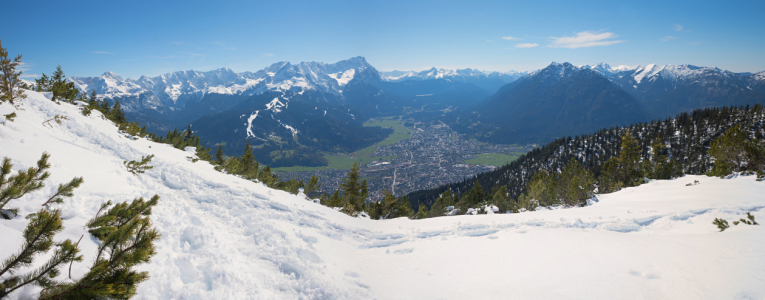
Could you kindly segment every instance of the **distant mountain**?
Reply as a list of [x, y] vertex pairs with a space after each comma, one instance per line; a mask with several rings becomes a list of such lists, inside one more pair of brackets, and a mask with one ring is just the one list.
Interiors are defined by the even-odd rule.
[[[548, 142], [557, 137], [582, 133], [602, 127], [621, 125], [667, 117], [673, 114], [698, 108], [765, 103], [765, 73], [736, 73], [719, 69], [691, 66], [658, 65], [612, 67], [607, 64], [577, 67], [567, 63], [554, 63], [544, 69], [529, 73], [507, 72], [488, 72], [471, 69], [379, 72], [361, 56], [330, 64], [318, 62], [279, 62], [256, 72], [236, 72], [226, 68], [209, 71], [180, 71], [153, 77], [123, 78], [109, 71], [98, 77], [70, 77], [78, 88], [86, 92], [93, 90], [110, 102], [120, 101], [129, 118], [144, 123], [151, 132], [160, 133], [192, 124], [204, 140], [224, 145], [227, 154], [239, 155], [247, 139], [258, 149], [256, 157], [263, 162], [286, 166], [298, 161], [302, 164], [326, 164], [319, 151], [355, 151], [385, 138], [388, 130], [362, 127], [368, 118], [413, 113], [419, 117], [436, 118], [451, 110], [442, 119], [459, 131], [471, 134], [484, 141], [510, 143]], [[319, 128], [333, 131], [320, 133]]]
[[[137, 79], [125, 79], [109, 71], [98, 77], [74, 77], [70, 78], [81, 91], [96, 90], [99, 95], [110, 102], [120, 101], [129, 118], [144, 123], [151, 131], [161, 134], [174, 128], [183, 128], [193, 123], [193, 130], [212, 146], [222, 144], [227, 155], [238, 155], [243, 151], [245, 142], [249, 140], [256, 150], [256, 159], [277, 166], [299, 163], [303, 165], [327, 164], [318, 151], [333, 149], [351, 151], [365, 147], [385, 138], [391, 130], [378, 128], [366, 128], [361, 125], [368, 117], [364, 112], [345, 104], [344, 88], [352, 80], [380, 81], [379, 73], [360, 56], [332, 64], [309, 62], [294, 64], [287, 62], [276, 63], [260, 71], [236, 73], [226, 68], [206, 72], [192, 71], [181, 71], [154, 77], [143, 76]], [[316, 133], [318, 128], [328, 129], [323, 133]]]
[[394, 80], [379, 72], [361, 56], [331, 64], [316, 62], [302, 62], [298, 64], [279, 62], [259, 71], [237, 73], [226, 67], [208, 72], [192, 71], [180, 71], [153, 77], [143, 76], [137, 79], [123, 78], [109, 71], [98, 77], [70, 77], [82, 92], [96, 91], [100, 97], [112, 103], [119, 100], [130, 119], [144, 123], [150, 131], [160, 134], [175, 128], [183, 128], [193, 123], [193, 130], [213, 147], [218, 144], [224, 145], [224, 151], [230, 155], [239, 155], [248, 139], [255, 148], [256, 158], [274, 166], [327, 164], [319, 151], [355, 151], [385, 138], [391, 130], [363, 127], [362, 123], [371, 117], [403, 114], [416, 109], [441, 109], [451, 106], [467, 107], [481, 101], [501, 86], [519, 76], [497, 73], [488, 73], [467, 69], [450, 72], [444, 76], [408, 76], [409, 80]]
[[691, 65], [666, 65], [662, 66], [653, 64], [632, 67], [622, 66], [613, 68], [606, 64], [602, 63], [594, 66], [582, 66], [602, 74], [638, 100], [652, 118], [665, 118], [678, 113], [699, 108], [729, 106], [743, 106], [748, 104], [763, 103], [765, 99], [765, 72], [755, 74], [747, 73], [736, 73], [711, 67], [699, 67]]
[[218, 144], [223, 144], [226, 154], [239, 154], [248, 140], [253, 146], [253, 153], [258, 160], [273, 167], [300, 165], [305, 166], [322, 166], [328, 163], [320, 151], [335, 151], [351, 152], [368, 146], [386, 138], [393, 130], [376, 127], [362, 127], [364, 113], [357, 108], [335, 104], [339, 101], [335, 95], [309, 89], [282, 92], [270, 91], [250, 97], [246, 100], [225, 111], [201, 117], [192, 123], [192, 129], [208, 144], [204, 145], [213, 149]]
[[470, 110], [451, 116], [450, 122], [456, 130], [473, 134], [481, 140], [502, 143], [544, 143], [563, 136], [574, 135], [604, 127], [624, 125], [645, 120], [646, 115], [640, 104], [631, 96], [598, 72], [585, 68], [579, 68], [567, 63], [553, 63], [547, 67], [503, 87], [495, 94], [476, 106], [475, 110]]
[[385, 81], [392, 82], [417, 81], [430, 80], [442, 80], [476, 85], [490, 94], [494, 93], [501, 87], [506, 84], [515, 81], [528, 73], [526, 72], [518, 72], [514, 71], [506, 72], [494, 72], [482, 71], [470, 68], [453, 70], [445, 69], [439, 69], [435, 68], [418, 72], [414, 71], [386, 71], [380, 72], [382, 77]]

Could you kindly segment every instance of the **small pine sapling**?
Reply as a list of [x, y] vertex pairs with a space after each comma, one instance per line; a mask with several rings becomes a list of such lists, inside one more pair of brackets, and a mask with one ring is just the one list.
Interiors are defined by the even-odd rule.
[[5, 114], [4, 116], [6, 120], [10, 122], [14, 122], [14, 118], [18, 116], [15, 114], [17, 113], [13, 112], [9, 114]]
[[[30, 214], [26, 218], [30, 220], [22, 234], [24, 241], [20, 251], [5, 259], [0, 265], [0, 299], [18, 289], [29, 284], [48, 289], [61, 284], [53, 279], [59, 274], [59, 268], [69, 263], [82, 260], [77, 246], [68, 239], [57, 243], [53, 241], [53, 237], [64, 229], [62, 224], [61, 211], [57, 209], [49, 209], [50, 204], [63, 202], [62, 197], [71, 197], [73, 189], [79, 186], [82, 182], [82, 178], [76, 178], [64, 185], [60, 185], [57, 192], [43, 204], [44, 208], [36, 213]], [[4, 158], [0, 173], [0, 211], [5, 219], [15, 218], [19, 211], [15, 208], [4, 209], [5, 205], [11, 200], [20, 198], [26, 194], [44, 187], [43, 181], [49, 177], [47, 170], [50, 166], [47, 161], [50, 156], [44, 152], [37, 164], [37, 168], [32, 167], [27, 170], [20, 170], [17, 175], [8, 177], [12, 166], [9, 158]], [[20, 268], [32, 266], [36, 255], [45, 253], [55, 246], [55, 250], [46, 263], [30, 272], [23, 274], [17, 274]]]
[[727, 221], [723, 219], [715, 218], [715, 221], [714, 219], [713, 224], [717, 226], [720, 230], [720, 232], [721, 232], [730, 227]]
[[[130, 204], [126, 202], [117, 204], [110, 208], [111, 200], [102, 205], [95, 217], [86, 224], [91, 234], [99, 240], [96, 258], [91, 268], [87, 274], [76, 282], [61, 284], [43, 291], [39, 299], [127, 299], [135, 295], [137, 285], [149, 278], [148, 272], [139, 272], [133, 268], [138, 265], [149, 262], [151, 257], [156, 254], [154, 243], [161, 236], [152, 226], [150, 220], [151, 208], [158, 203], [159, 196], [155, 195], [148, 202], [141, 198], [134, 199]], [[107, 213], [100, 214], [109, 207]]]
[[122, 163], [126, 166], [127, 171], [135, 175], [144, 173], [145, 171], [153, 168], [153, 166], [149, 166], [148, 164], [154, 156], [154, 154], [146, 156], [142, 156], [141, 161], [126, 161]]
[[428, 213], [428, 209], [427, 208], [424, 204], [420, 204], [420, 205], [417, 212], [415, 216], [416, 219], [422, 219], [427, 218]]
[[311, 178], [308, 184], [304, 187], [303, 191], [305, 195], [309, 198], [311, 198], [313, 193], [317, 190], [321, 188], [321, 183], [318, 183], [320, 177], [316, 176], [311, 176]]
[[12, 165], [9, 158], [4, 158], [0, 170], [0, 214], [5, 219], [10, 219], [16, 216], [18, 211], [16, 208], [12, 208], [6, 209], [5, 206], [9, 201], [20, 198], [30, 192], [38, 190], [44, 187], [43, 181], [51, 175], [47, 171], [50, 166], [47, 159], [51, 156], [47, 153], [43, 153], [37, 163], [37, 167], [31, 167], [27, 170], [20, 170], [17, 175], [7, 177], [11, 172]]
[[759, 225], [755, 220], [754, 216], [749, 212], [747, 212], [747, 219], [742, 218], [738, 221], [733, 221], [734, 225], [739, 225], [737, 224], [741, 223], [749, 225]]
[[47, 125], [53, 128], [53, 127], [50, 123], [51, 121], [55, 122], [59, 125], [62, 125], [62, 123], [64, 120], [68, 120], [70, 119], [66, 116], [58, 115], [58, 114], [53, 117], [55, 118], [49, 119], [47, 120], [42, 123], [43, 125]]

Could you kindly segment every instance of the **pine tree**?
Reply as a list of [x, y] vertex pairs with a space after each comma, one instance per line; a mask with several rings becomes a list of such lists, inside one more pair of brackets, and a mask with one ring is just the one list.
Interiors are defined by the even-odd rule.
[[153, 154], [146, 156], [142, 156], [141, 161], [125, 161], [122, 163], [126, 166], [127, 171], [135, 175], [141, 174], [148, 170], [152, 169], [154, 167], [147, 164], [151, 161], [154, 156]]
[[342, 205], [345, 212], [351, 215], [355, 214], [364, 210], [364, 203], [368, 194], [366, 180], [359, 184], [359, 171], [360, 169], [357, 162], [354, 163], [350, 170], [346, 173], [346, 177], [342, 179], [340, 186], [343, 192], [343, 201]]
[[329, 207], [341, 207], [342, 205], [342, 200], [339, 193], [339, 190], [336, 190], [327, 200], [325, 205]]
[[137, 285], [149, 278], [148, 272], [138, 272], [134, 267], [140, 264], [149, 262], [151, 257], [156, 254], [154, 243], [161, 236], [152, 226], [150, 220], [151, 208], [158, 203], [159, 196], [155, 195], [148, 202], [141, 198], [134, 199], [130, 204], [126, 202], [120, 203], [110, 208], [103, 216], [99, 213], [111, 206], [111, 200], [104, 204], [94, 218], [86, 224], [89, 229], [89, 233], [99, 240], [96, 258], [90, 270], [85, 276], [73, 283], [60, 284], [42, 291], [41, 299], [127, 299], [135, 295]]
[[35, 79], [36, 87], [36, 91], [39, 92], [49, 92], [52, 87], [52, 82], [50, 78], [44, 73], [43, 72], [41, 76], [39, 79]]
[[446, 208], [454, 205], [453, 197], [451, 191], [447, 190], [442, 193], [436, 200], [430, 209], [428, 213], [428, 217], [434, 217], [443, 216], [446, 212]]
[[50, 90], [53, 94], [52, 100], [57, 100], [72, 101], [79, 95], [79, 91], [76, 87], [74, 83], [70, 81], [66, 81], [66, 77], [60, 65], [59, 65], [54, 73], [51, 78], [51, 86]]
[[4, 219], [11, 219], [17, 215], [18, 210], [14, 208], [5, 209], [5, 206], [9, 201], [20, 198], [26, 194], [40, 189], [44, 186], [43, 181], [51, 175], [47, 171], [50, 166], [47, 159], [51, 156], [47, 153], [43, 153], [37, 163], [37, 167], [31, 167], [26, 170], [20, 170], [17, 175], [7, 177], [11, 172], [12, 164], [9, 158], [4, 158], [0, 171], [0, 213]]
[[412, 217], [413, 212], [406, 196], [397, 199], [386, 189], [383, 193], [384, 197], [381, 202], [376, 202], [370, 209], [370, 217], [374, 219], [388, 219], [402, 217]]
[[562, 204], [569, 206], [576, 206], [586, 204], [585, 200], [592, 197], [594, 189], [595, 179], [591, 171], [584, 168], [576, 159], [572, 158], [562, 172], [558, 181], [558, 198], [562, 200]]
[[420, 204], [420, 205], [416, 214], [415, 218], [418, 219], [423, 219], [427, 217], [428, 215], [428, 211], [427, 207], [423, 204]]
[[194, 138], [194, 135], [192, 130], [191, 129], [191, 124], [189, 124], [186, 131], [185, 130], [184, 140], [189, 140]]
[[267, 186], [270, 187], [276, 187], [277, 184], [278, 186], [279, 181], [278, 177], [275, 175], [271, 173], [271, 171], [270, 166], [266, 166], [261, 170], [259, 171], [258, 180], [259, 180]]
[[222, 148], [222, 144], [221, 146], [219, 143], [218, 148], [215, 154], [216, 163], [219, 165], [223, 165], [225, 157]]
[[638, 143], [632, 136], [629, 131], [625, 131], [621, 136], [621, 149], [617, 158], [621, 172], [620, 173], [620, 181], [629, 186], [634, 186], [638, 185], [643, 176], [640, 167], [640, 149]]
[[724, 176], [730, 174], [731, 172], [758, 171], [765, 169], [765, 145], [763, 142], [751, 139], [746, 132], [745, 133], [738, 124], [726, 131], [723, 135], [712, 141], [708, 152], [714, 159], [714, 166], [711, 174], [717, 176]]
[[[82, 259], [75, 244], [70, 239], [55, 243], [52, 238], [59, 232], [63, 230], [61, 211], [57, 209], [50, 209], [50, 205], [63, 202], [62, 197], [72, 197], [72, 191], [82, 183], [82, 178], [75, 178], [68, 183], [59, 186], [56, 193], [45, 202], [42, 209], [36, 213], [26, 216], [30, 221], [23, 232], [24, 242], [20, 251], [11, 255], [0, 264], [0, 299], [4, 297], [23, 286], [31, 284], [47, 289], [59, 284], [54, 279], [59, 273], [59, 268], [68, 263]], [[5, 219], [15, 218], [19, 212], [14, 208], [5, 209], [5, 205], [11, 200], [20, 198], [31, 192], [38, 190], [44, 187], [43, 181], [49, 177], [47, 170], [50, 166], [47, 153], [43, 153], [36, 167], [18, 171], [17, 175], [10, 176], [12, 165], [9, 158], [4, 158], [0, 173], [0, 211]], [[25, 274], [18, 274], [19, 268], [31, 266], [36, 255], [45, 253], [55, 246], [55, 251], [45, 264]]]
[[94, 108], [96, 108], [98, 105], [97, 93], [95, 89], [92, 89], [90, 96], [88, 100], [88, 106]]
[[313, 197], [312, 196], [316, 191], [317, 190], [321, 188], [321, 184], [317, 181], [319, 181], [319, 177], [317, 176], [311, 176], [311, 178], [309, 182], [304, 188], [304, 194], [309, 198]]
[[549, 174], [544, 169], [535, 174], [526, 186], [527, 195], [529, 204], [534, 199], [540, 206], [547, 206], [552, 205], [555, 200], [556, 202], [556, 189], [553, 175]]
[[507, 186], [503, 185], [497, 189], [494, 193], [492, 197], [492, 204], [498, 207], [498, 213], [505, 213], [512, 208], [510, 206], [511, 199], [508, 197]]
[[108, 118], [118, 124], [124, 123], [127, 122], [126, 116], [121, 107], [121, 103], [120, 100], [116, 100], [109, 112]]
[[476, 180], [473, 186], [469, 192], [465, 196], [464, 194], [460, 202], [460, 214], [465, 214], [469, 208], [474, 208], [477, 204], [483, 202], [484, 198], [483, 188], [482, 190], [480, 183]]
[[19, 77], [22, 73], [22, 71], [16, 72], [16, 68], [21, 62], [22, 55], [18, 55], [15, 59], [11, 60], [8, 55], [9, 55], [7, 49], [3, 48], [0, 40], [0, 74], [0, 99], [0, 103], [8, 101], [13, 105], [15, 105], [14, 101], [19, 101], [22, 99], [26, 98], [26, 94], [22, 91], [22, 82]]
[[727, 221], [723, 219], [715, 218], [713, 222], [713, 225], [716, 225], [720, 231], [721, 232], [730, 227]]
[[110, 105], [106, 99], [103, 99], [101, 102], [99, 110], [104, 116], [108, 116], [110, 113], [111, 107]]
[[259, 179], [259, 163], [255, 160], [249, 140], [247, 139], [243, 155], [239, 157], [239, 162], [238, 169], [231, 173], [242, 175], [246, 179]]
[[598, 178], [598, 193], [608, 193], [620, 190], [624, 185], [620, 180], [618, 162], [615, 158], [611, 158], [605, 162]]

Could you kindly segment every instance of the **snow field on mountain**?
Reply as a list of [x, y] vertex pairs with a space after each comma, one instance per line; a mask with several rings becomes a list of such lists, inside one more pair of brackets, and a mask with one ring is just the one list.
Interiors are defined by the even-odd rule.
[[[83, 225], [94, 216], [100, 204], [108, 200], [125, 201], [158, 194], [161, 198], [151, 217], [162, 237], [157, 244], [157, 255], [140, 269], [150, 272], [151, 278], [139, 286], [137, 299], [492, 299], [502, 298], [589, 299], [597, 298], [656, 299], [666, 298], [737, 299], [765, 299], [765, 226], [732, 225], [750, 210], [761, 224], [765, 222], [765, 182], [756, 182], [754, 176], [735, 176], [725, 179], [691, 175], [668, 181], [656, 181], [608, 195], [600, 195], [586, 207], [521, 213], [447, 217], [418, 220], [398, 219], [381, 221], [353, 218], [294, 195], [212, 170], [210, 163], [190, 161], [194, 154], [142, 139], [133, 140], [117, 132], [116, 128], [94, 111], [90, 117], [83, 116], [73, 104], [57, 104], [31, 91], [14, 123], [0, 118], [0, 155], [12, 158], [15, 171], [33, 166], [44, 150], [50, 153], [51, 175], [45, 188], [7, 205], [19, 208], [22, 216], [35, 212], [59, 184], [81, 175], [86, 182], [58, 208], [63, 210], [65, 230], [55, 238], [76, 240], [86, 234], [80, 245], [85, 260], [73, 266], [72, 277], [83, 276], [92, 261], [96, 246]], [[0, 259], [18, 250], [26, 219], [0, 220]], [[135, 160], [154, 153], [153, 168], [140, 176], [129, 173], [122, 164], [126, 160]], [[711, 221], [716, 217], [728, 219], [732, 227], [720, 234]], [[12, 294], [12, 299], [23, 299], [40, 289], [30, 287]], [[69, 118], [60, 124], [42, 125], [57, 114]], [[0, 105], [0, 116], [15, 111], [8, 103]], [[685, 186], [698, 180], [700, 184]]]

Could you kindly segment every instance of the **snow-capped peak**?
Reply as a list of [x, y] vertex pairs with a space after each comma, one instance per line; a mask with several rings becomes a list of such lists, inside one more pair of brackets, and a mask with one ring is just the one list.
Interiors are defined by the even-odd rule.
[[332, 64], [316, 62], [302, 62], [298, 64], [292, 64], [288, 62], [279, 62], [256, 72], [247, 72], [237, 73], [229, 68], [221, 68], [205, 72], [193, 70], [172, 72], [153, 77], [142, 76], [137, 79], [124, 79], [113, 72], [107, 72], [98, 77], [73, 77], [69, 79], [83, 92], [94, 90], [100, 95], [111, 98], [129, 96], [138, 96], [147, 92], [169, 107], [181, 106], [186, 103], [177, 103], [183, 94], [193, 94], [202, 95], [212, 93], [233, 95], [237, 94], [254, 95], [270, 90], [285, 91], [295, 88], [300, 89], [315, 89], [340, 95], [344, 85], [351, 81], [360, 71], [375, 70], [363, 57], [356, 57]]
[[526, 73], [524, 73], [513, 71], [506, 72], [486, 71], [468, 68], [464, 69], [449, 69], [433, 67], [429, 69], [421, 71], [403, 71], [397, 70], [380, 72], [382, 79], [388, 81], [420, 80], [439, 79], [449, 79], [462, 80], [472, 78], [489, 78], [496, 77], [519, 76]]

